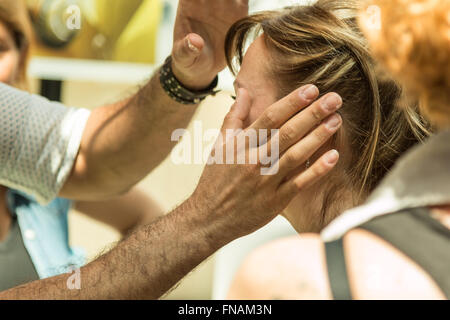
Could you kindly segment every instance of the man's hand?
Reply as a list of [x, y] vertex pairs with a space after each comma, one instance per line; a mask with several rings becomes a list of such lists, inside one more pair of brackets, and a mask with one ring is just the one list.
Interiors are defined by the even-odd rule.
[[226, 65], [224, 50], [225, 35], [233, 23], [240, 19], [245, 17], [248, 13], [248, 0], [180, 0], [174, 32], [174, 41], [172, 55], [173, 60], [172, 65], [175, 76], [187, 87], [194, 90], [199, 90], [207, 87], [211, 84], [215, 77]]
[[[194, 113], [196, 108], [187, 108], [169, 97], [162, 88], [159, 79], [159, 74], [155, 73], [150, 82], [131, 98], [94, 110], [85, 128], [79, 152], [71, 173], [60, 192], [60, 196], [76, 200], [96, 200], [109, 199], [127, 191], [161, 163], [174, 147], [174, 143], [170, 138], [174, 130], [187, 127]], [[248, 0], [180, 0], [174, 35], [172, 65], [175, 76], [187, 87], [194, 90], [204, 89], [210, 85], [219, 71], [225, 67], [224, 43], [227, 30], [235, 21], [246, 16], [248, 12]]]
[[246, 130], [242, 130], [251, 104], [249, 96], [243, 88], [238, 91], [238, 99], [225, 120], [222, 133], [229, 129], [240, 130], [236, 137], [225, 141], [223, 154], [230, 149], [236, 159], [242, 154], [241, 158], [249, 159], [249, 155], [255, 148], [258, 155], [265, 154], [264, 144], [240, 146], [238, 142], [249, 130], [278, 129], [278, 134], [269, 138], [267, 150], [272, 150], [271, 143], [276, 143], [275, 138], [279, 141], [279, 149], [278, 172], [272, 175], [261, 175], [261, 160], [256, 164], [231, 164], [226, 165], [214, 164], [207, 166], [196, 190], [190, 200], [199, 212], [207, 212], [211, 221], [217, 226], [216, 233], [222, 236], [235, 238], [251, 233], [269, 222], [285, 209], [296, 194], [325, 176], [338, 162], [339, 154], [335, 149], [326, 153], [307, 169], [305, 163], [335, 134], [342, 124], [342, 119], [336, 112], [342, 105], [342, 100], [338, 94], [331, 93], [312, 103], [320, 95], [316, 86], [304, 86], [268, 108], [260, 118]]

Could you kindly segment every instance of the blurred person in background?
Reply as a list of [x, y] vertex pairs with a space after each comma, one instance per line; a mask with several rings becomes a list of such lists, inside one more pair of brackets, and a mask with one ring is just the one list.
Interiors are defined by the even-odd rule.
[[258, 249], [249, 256], [240, 269], [232, 286], [229, 298], [236, 299], [444, 299], [450, 298], [450, 143], [450, 2], [446, 0], [371, 0], [366, 2], [361, 13], [359, 22], [369, 41], [373, 54], [386, 69], [406, 87], [410, 100], [419, 99], [422, 112], [440, 132], [424, 144], [414, 148], [398, 161], [393, 169], [361, 207], [346, 212], [335, 220], [319, 235], [309, 234], [276, 241]]
[[[114, 228], [124, 236], [139, 225], [150, 223], [163, 214], [162, 210], [156, 202], [139, 190], [133, 189], [125, 195], [105, 201], [71, 201], [61, 198], [54, 200], [47, 205], [41, 205], [31, 195], [0, 185], [0, 291], [5, 290], [35, 280], [54, 276], [82, 266], [86, 262], [83, 252], [76, 248], [71, 248], [69, 244], [69, 237], [68, 214], [71, 207], [96, 220], [104, 223]], [[31, 40], [28, 16], [24, 6], [19, 6], [17, 0], [0, 0], [0, 82], [20, 88], [27, 88], [26, 70]]]

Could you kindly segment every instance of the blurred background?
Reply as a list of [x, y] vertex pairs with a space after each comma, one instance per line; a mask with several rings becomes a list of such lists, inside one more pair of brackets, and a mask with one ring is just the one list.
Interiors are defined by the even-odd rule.
[[[36, 37], [32, 52], [29, 71], [32, 91], [74, 107], [94, 108], [107, 103], [114, 102], [131, 94], [151, 75], [170, 53], [172, 44], [172, 34], [178, 0], [26, 0], [32, 18]], [[265, 229], [245, 239], [238, 240], [204, 263], [186, 278], [165, 299], [213, 299], [224, 298], [229, 282], [241, 260], [249, 250], [261, 243], [277, 237], [295, 233], [283, 219], [279, 218]], [[202, 165], [174, 165], [169, 158], [141, 183], [141, 188], [158, 201], [167, 212], [187, 198], [193, 191], [203, 169]], [[70, 215], [70, 240], [72, 245], [85, 248], [90, 261], [120, 240], [116, 232], [73, 211]], [[224, 117], [232, 103], [231, 97], [233, 77], [227, 70], [221, 74], [219, 87], [224, 91], [215, 97], [207, 99], [199, 108], [193, 120], [201, 120], [205, 129], [220, 127]], [[250, 0], [250, 12], [281, 7], [288, 5], [306, 2], [301, 0]]]

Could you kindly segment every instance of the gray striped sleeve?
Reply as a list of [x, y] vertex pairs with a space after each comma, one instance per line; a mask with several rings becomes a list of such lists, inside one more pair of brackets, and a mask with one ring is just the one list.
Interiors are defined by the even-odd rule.
[[70, 173], [80, 146], [82, 134], [90, 114], [89, 110], [64, 107], [62, 104], [51, 102], [41, 97], [29, 94], [0, 83], [0, 184], [32, 194], [42, 203], [47, 203], [56, 197]]

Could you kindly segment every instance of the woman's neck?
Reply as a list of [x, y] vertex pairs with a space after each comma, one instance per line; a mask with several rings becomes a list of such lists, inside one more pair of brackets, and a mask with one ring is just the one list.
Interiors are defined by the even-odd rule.
[[450, 229], [450, 205], [445, 205], [443, 206], [437, 206], [432, 208], [432, 213], [433, 217], [439, 221], [445, 226]]
[[10, 229], [12, 220], [11, 215], [7, 207], [6, 199], [6, 195], [8, 190], [5, 186], [0, 186], [0, 242], [4, 240], [8, 234]]
[[335, 195], [338, 194], [338, 196], [328, 197], [326, 196], [330, 193], [312, 188], [305, 191], [297, 197], [297, 202], [282, 214], [288, 219], [291, 224], [298, 233], [307, 233], [311, 232], [318, 233], [322, 231], [329, 223], [345, 211], [357, 205], [354, 201], [355, 196], [354, 192], [347, 190], [336, 190], [331, 194]]

